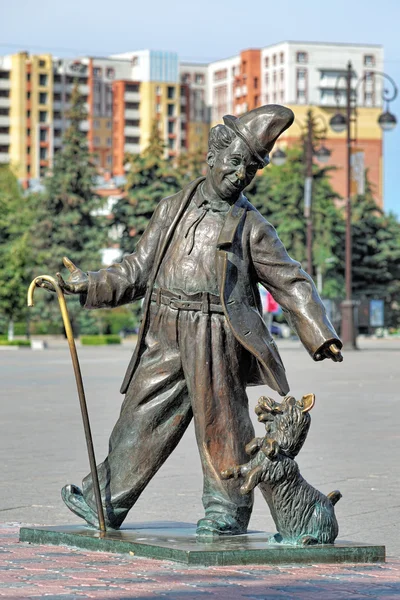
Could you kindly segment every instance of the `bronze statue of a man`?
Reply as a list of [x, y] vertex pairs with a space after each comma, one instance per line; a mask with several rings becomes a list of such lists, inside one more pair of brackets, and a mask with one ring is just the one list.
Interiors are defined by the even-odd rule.
[[[176, 446], [193, 418], [204, 477], [203, 502], [206, 516], [197, 523], [198, 535], [231, 535], [246, 532], [252, 508], [252, 494], [240, 495], [240, 480], [223, 480], [220, 474], [232, 464], [241, 464], [247, 460], [244, 447], [255, 436], [249, 415], [246, 386], [265, 384], [283, 396], [289, 391], [284, 367], [276, 346], [263, 320], [257, 283], [264, 285], [282, 307], [293, 328], [314, 360], [341, 360], [341, 343], [327, 316], [312, 280], [287, 253], [275, 230], [248, 201], [242, 192], [260, 169], [268, 164], [268, 156], [280, 134], [292, 124], [294, 116], [290, 109], [277, 105], [266, 105], [237, 118], [226, 115], [223, 125], [218, 125], [210, 130], [207, 175], [194, 181], [177, 194], [161, 200], [134, 252], [119, 263], [96, 272], [84, 273], [66, 259], [71, 275], [68, 281], [58, 278], [64, 292], [80, 294], [84, 308], [116, 307], [144, 297], [143, 316], [137, 345], [120, 391], [125, 395], [120, 416], [111, 434], [108, 457], [97, 467], [108, 528], [119, 528], [145, 487]], [[65, 485], [61, 494], [67, 506], [90, 524], [98, 525], [91, 476], [84, 478], [82, 491], [74, 485]]]

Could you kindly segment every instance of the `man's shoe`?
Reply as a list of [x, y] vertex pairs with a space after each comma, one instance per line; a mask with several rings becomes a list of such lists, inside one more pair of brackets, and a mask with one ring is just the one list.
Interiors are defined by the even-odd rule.
[[238, 535], [246, 533], [247, 529], [239, 524], [235, 518], [228, 514], [213, 514], [199, 520], [197, 524], [196, 535], [200, 537], [213, 537]]
[[99, 523], [97, 515], [85, 501], [81, 489], [71, 483], [62, 488], [61, 493], [62, 499], [68, 508], [75, 514], [86, 521], [91, 526], [99, 530]]

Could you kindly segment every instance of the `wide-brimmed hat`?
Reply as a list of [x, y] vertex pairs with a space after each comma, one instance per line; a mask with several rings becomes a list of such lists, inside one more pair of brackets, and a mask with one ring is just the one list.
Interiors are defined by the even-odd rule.
[[250, 111], [239, 117], [228, 115], [223, 117], [224, 124], [230, 129], [240, 138], [244, 141], [256, 159], [259, 161], [260, 165], [264, 166], [269, 163], [268, 156], [278, 138], [294, 121], [294, 115], [293, 111], [286, 107], [274, 104], [259, 107]]

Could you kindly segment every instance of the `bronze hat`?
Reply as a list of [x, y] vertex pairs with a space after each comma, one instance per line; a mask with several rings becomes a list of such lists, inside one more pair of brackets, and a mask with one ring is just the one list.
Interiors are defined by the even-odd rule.
[[286, 107], [274, 104], [259, 107], [250, 111], [239, 117], [228, 115], [223, 117], [224, 124], [246, 143], [252, 153], [262, 166], [268, 165], [269, 161], [268, 156], [278, 138], [294, 121], [294, 115], [293, 111]]

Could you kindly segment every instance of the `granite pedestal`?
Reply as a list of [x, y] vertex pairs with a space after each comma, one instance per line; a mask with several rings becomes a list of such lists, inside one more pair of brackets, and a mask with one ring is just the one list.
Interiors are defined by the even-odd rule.
[[196, 538], [194, 525], [178, 523], [159, 522], [127, 525], [119, 531], [108, 531], [103, 533], [85, 526], [27, 527], [20, 528], [20, 541], [34, 544], [71, 546], [93, 551], [125, 553], [140, 557], [173, 561], [190, 565], [206, 566], [217, 565], [280, 564], [357, 563], [385, 562], [385, 546], [371, 545], [339, 541], [333, 545], [298, 546], [294, 547], [277, 544], [273, 545], [266, 543], [270, 534], [256, 531], [243, 535], [218, 538], [211, 538], [207, 540]]

